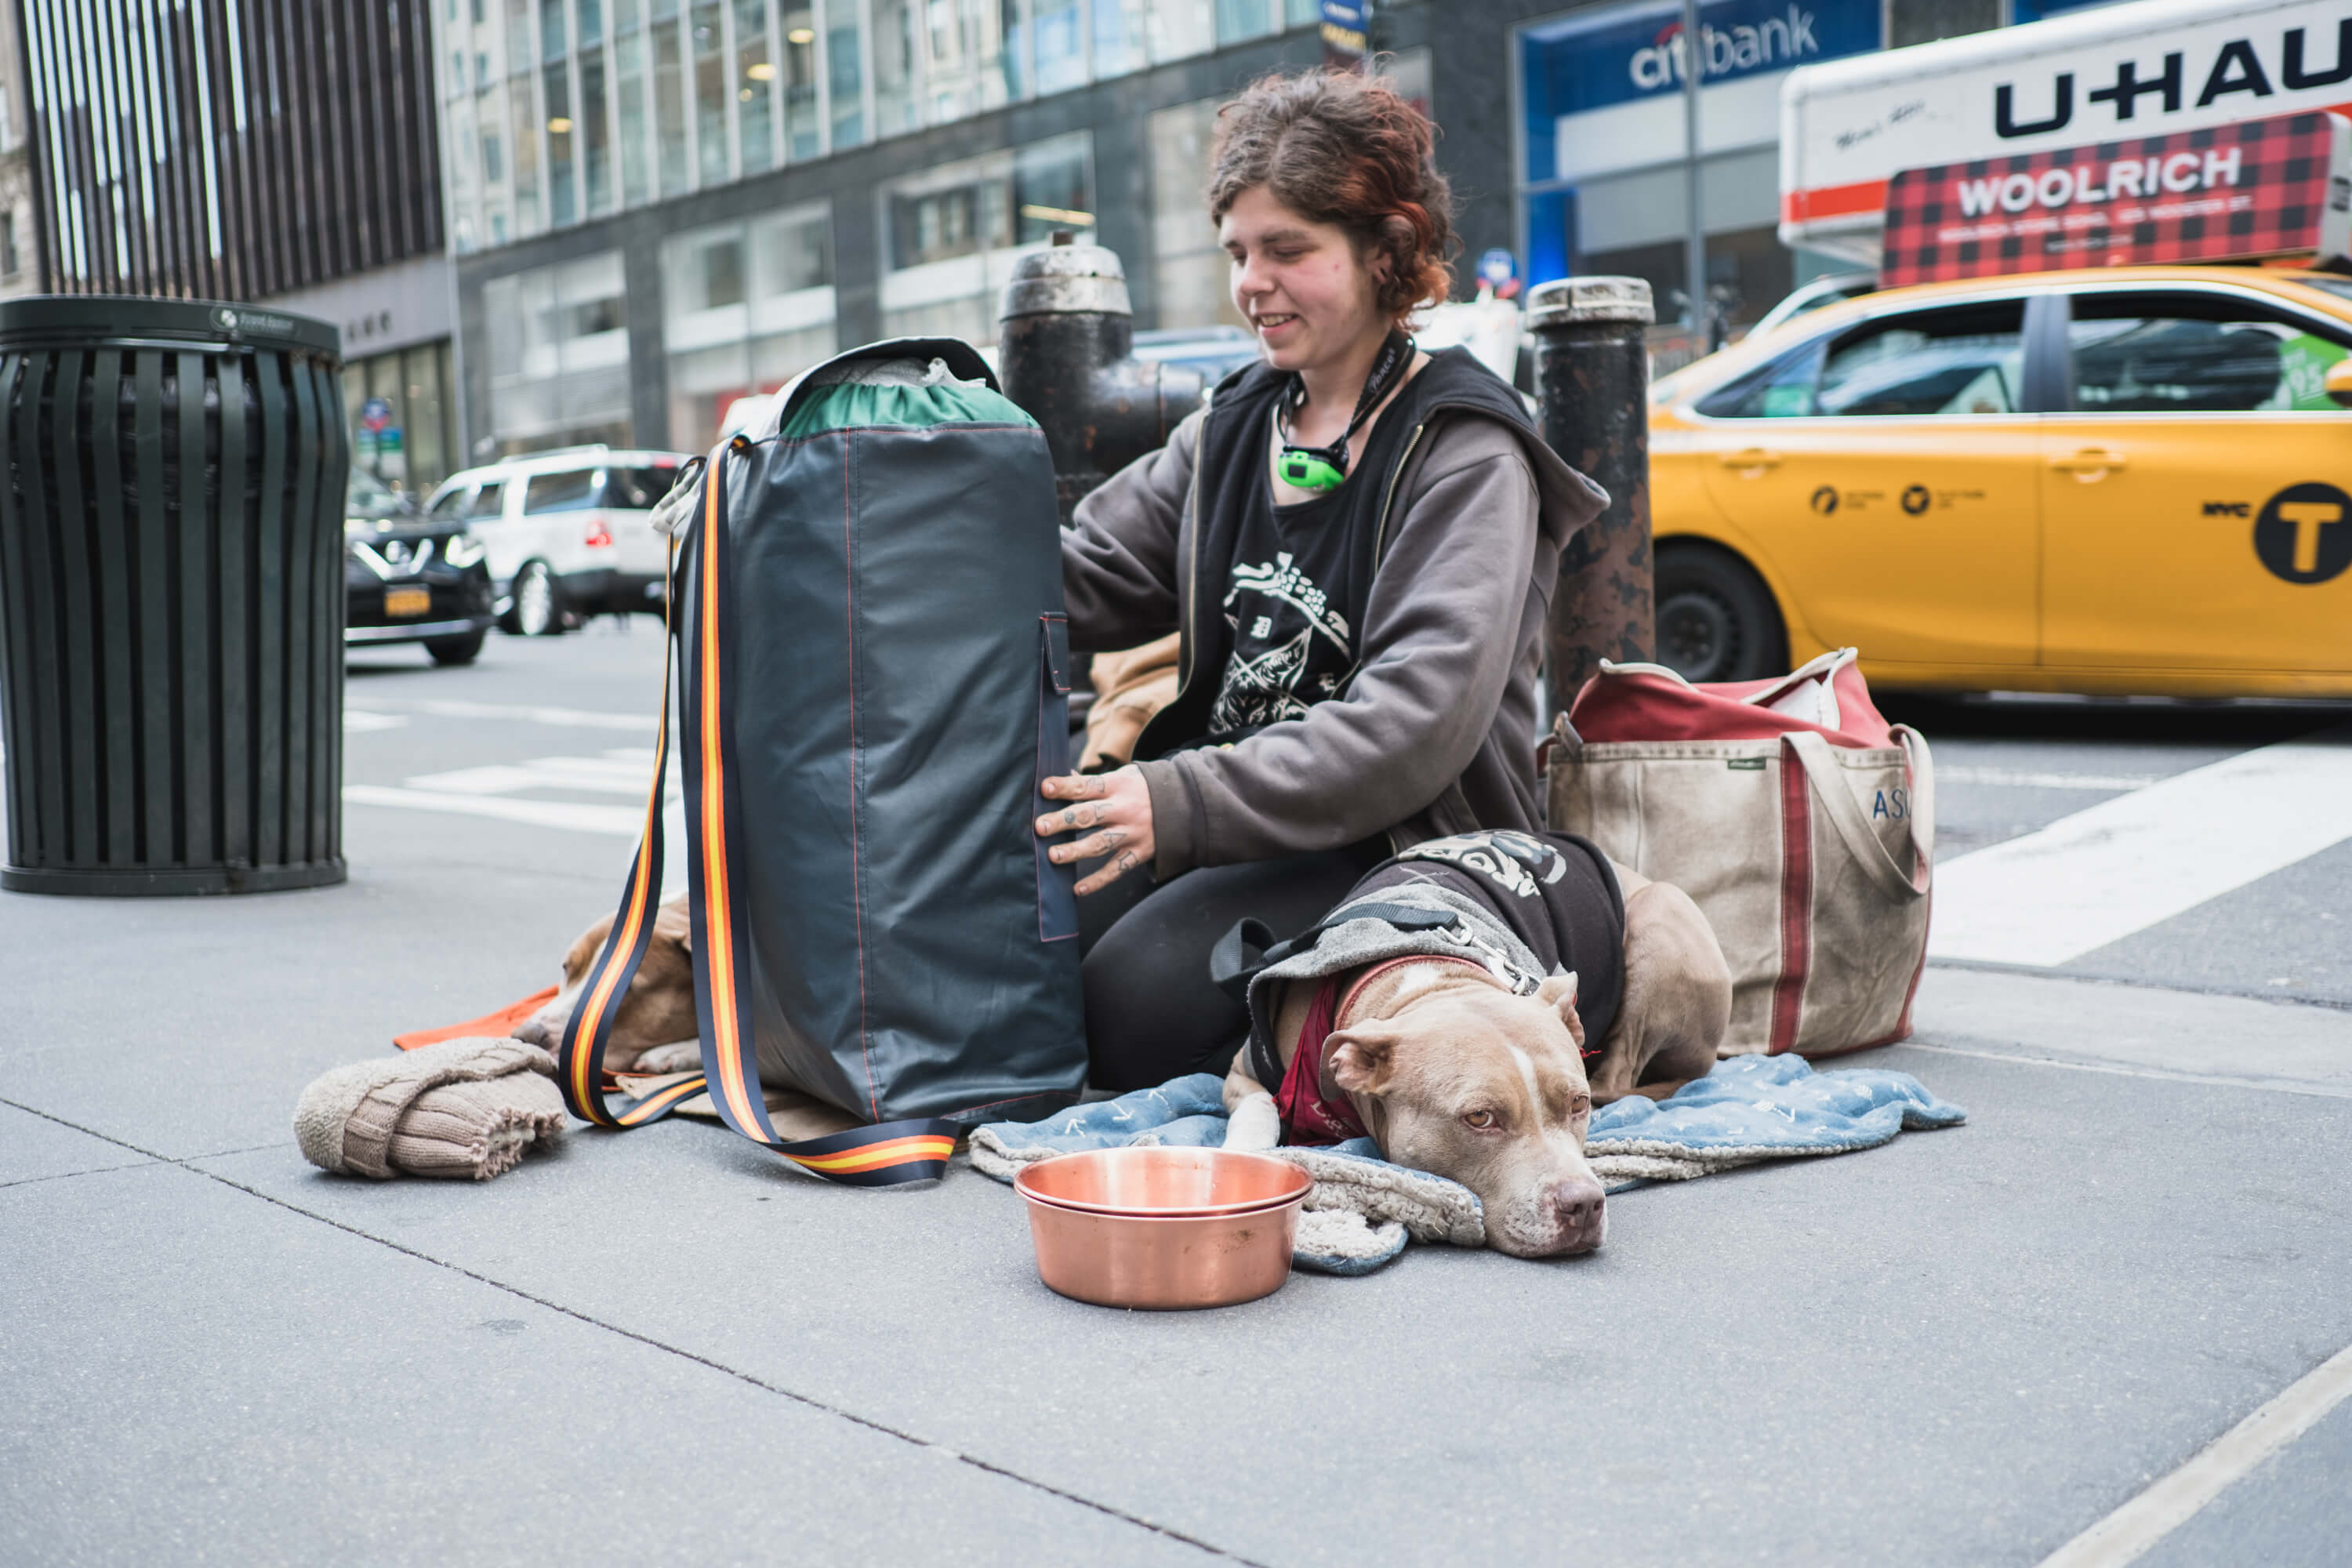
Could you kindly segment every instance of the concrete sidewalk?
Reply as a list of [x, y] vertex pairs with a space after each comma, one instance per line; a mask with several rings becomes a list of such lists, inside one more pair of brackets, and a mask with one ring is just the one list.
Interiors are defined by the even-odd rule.
[[[964, 1167], [932, 1191], [877, 1194], [818, 1185], [709, 1124], [591, 1134], [488, 1185], [336, 1180], [302, 1163], [289, 1131], [294, 1096], [316, 1071], [383, 1048], [391, 1031], [464, 1016], [532, 986], [612, 879], [512, 865], [497, 823], [457, 821], [425, 847], [352, 816], [360, 883], [320, 893], [200, 902], [0, 899], [12, 979], [0, 1062], [0, 1561], [72, 1562], [877, 1559], [927, 1552], [976, 1563], [1576, 1561], [2033, 1563], [2352, 1340], [2352, 1014], [2009, 973], [1931, 970], [1916, 1043], [1853, 1060], [1908, 1070], [1973, 1113], [1969, 1125], [1863, 1152], [1623, 1194], [1602, 1253], [1552, 1265], [1430, 1247], [1361, 1281], [1300, 1275], [1265, 1301], [1211, 1314], [1127, 1315], [1062, 1301], [1037, 1284], [1017, 1200]], [[2286, 1563], [2341, 1537], [2347, 1505], [2304, 1485], [2295, 1511], [2262, 1509], [2265, 1561]], [[2279, 1487], [2351, 1441], [2341, 1412], [2244, 1487]], [[2225, 1529], [2237, 1492], [2191, 1526]]]

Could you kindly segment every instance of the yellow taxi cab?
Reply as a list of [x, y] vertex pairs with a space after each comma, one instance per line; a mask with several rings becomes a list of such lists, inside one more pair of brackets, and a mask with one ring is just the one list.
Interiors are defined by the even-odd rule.
[[1858, 647], [1873, 682], [1893, 687], [2150, 694], [2352, 696], [2352, 277], [2244, 266], [2105, 268], [1927, 285], [1869, 294], [1811, 311], [1654, 384], [1650, 425], [1660, 658], [1694, 679], [1748, 679], [1782, 671], [1828, 647]]

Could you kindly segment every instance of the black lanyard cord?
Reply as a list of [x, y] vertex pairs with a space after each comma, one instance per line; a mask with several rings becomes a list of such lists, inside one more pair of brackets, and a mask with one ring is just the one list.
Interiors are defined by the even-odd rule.
[[1391, 329], [1360, 393], [1352, 417], [1341, 437], [1325, 447], [1302, 447], [1290, 439], [1291, 421], [1305, 397], [1304, 379], [1294, 373], [1278, 411], [1278, 432], [1283, 438], [1285, 458], [1294, 454], [1328, 463], [1336, 472], [1328, 480], [1333, 486], [1345, 478], [1349, 466], [1348, 449], [1352, 438], [1395, 387], [1413, 359], [1414, 341], [1401, 329]]

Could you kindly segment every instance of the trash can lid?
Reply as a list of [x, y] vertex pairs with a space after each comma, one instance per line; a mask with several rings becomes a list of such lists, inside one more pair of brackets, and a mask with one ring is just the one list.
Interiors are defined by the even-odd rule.
[[267, 308], [231, 302], [100, 295], [37, 295], [0, 300], [0, 345], [55, 344], [198, 346], [223, 353], [244, 349], [305, 350], [340, 357], [340, 330], [326, 321]]

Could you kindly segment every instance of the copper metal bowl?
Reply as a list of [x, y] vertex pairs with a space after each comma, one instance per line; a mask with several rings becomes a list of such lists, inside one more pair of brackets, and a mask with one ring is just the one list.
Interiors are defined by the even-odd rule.
[[1174, 1217], [1234, 1214], [1290, 1202], [1307, 1193], [1312, 1182], [1297, 1166], [1267, 1156], [1211, 1148], [1148, 1147], [1096, 1151], [1056, 1157], [1024, 1167], [1016, 1175], [1015, 1187], [1026, 1196], [1060, 1206], [1087, 1212]]
[[1270, 1294], [1286, 1280], [1300, 1208], [1311, 1183], [1296, 1166], [1259, 1155], [1197, 1149], [1129, 1149], [1062, 1156], [1023, 1168], [1014, 1183], [1027, 1205], [1040, 1279], [1057, 1293], [1094, 1304], [1150, 1310], [1196, 1309], [1240, 1303]]

